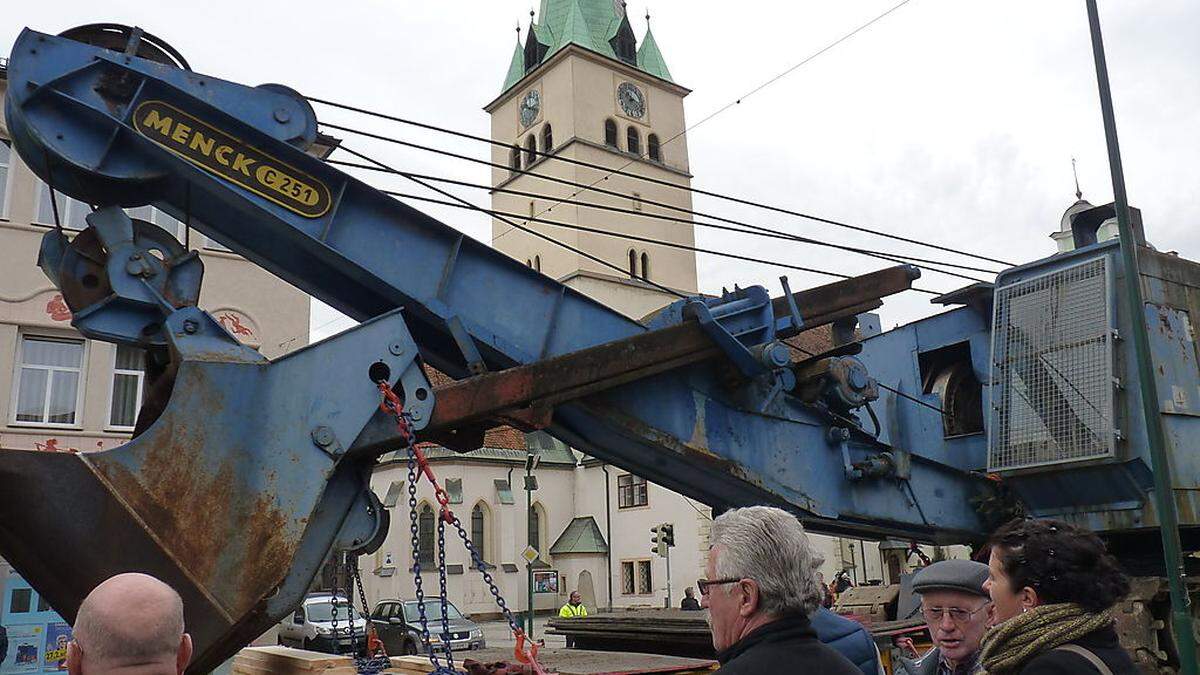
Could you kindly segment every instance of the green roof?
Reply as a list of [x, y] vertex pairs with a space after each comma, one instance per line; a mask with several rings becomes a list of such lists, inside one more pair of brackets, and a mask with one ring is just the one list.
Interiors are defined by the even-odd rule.
[[603, 554], [608, 552], [608, 546], [604, 539], [603, 535], [594, 518], [589, 516], [575, 518], [567, 527], [552, 546], [550, 550], [551, 555], [579, 553], [596, 553]]
[[[575, 44], [613, 59], [618, 59], [611, 42], [621, 29], [627, 17], [621, 0], [541, 0], [538, 22], [530, 24], [528, 39], [536, 39], [545, 49], [542, 62], [569, 44]], [[670, 81], [670, 76], [660, 51], [647, 30], [649, 43], [637, 51], [637, 67], [650, 74]], [[511, 60], [502, 89], [506, 91], [538, 64], [533, 64], [526, 70], [523, 50], [519, 45]]]
[[649, 27], [648, 27], [637, 53], [638, 68], [667, 81], [673, 81], [666, 64]]
[[504, 86], [504, 90], [507, 90], [524, 76], [524, 54], [522, 46], [519, 39], [515, 46], [514, 52], [505, 79]]

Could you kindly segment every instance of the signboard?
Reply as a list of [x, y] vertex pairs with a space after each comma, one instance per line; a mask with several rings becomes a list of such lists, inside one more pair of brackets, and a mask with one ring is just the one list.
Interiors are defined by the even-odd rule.
[[531, 545], [525, 548], [521, 553], [521, 557], [530, 565], [540, 558], [540, 553]]
[[0, 662], [0, 675], [12, 675], [20, 673], [48, 673], [66, 671], [66, 648], [71, 639], [71, 628], [40, 596], [21, 576], [14, 574], [6, 582], [3, 595], [0, 599], [0, 624], [5, 627], [9, 643], [7, 653]]
[[537, 571], [533, 573], [533, 587], [535, 593], [555, 594], [559, 594], [559, 574], [555, 569], [548, 571]]

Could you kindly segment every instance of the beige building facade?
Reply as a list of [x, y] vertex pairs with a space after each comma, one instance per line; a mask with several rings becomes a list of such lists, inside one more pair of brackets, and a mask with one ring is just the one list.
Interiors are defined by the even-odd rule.
[[[11, 148], [2, 110], [7, 87], [6, 70], [0, 67], [0, 448], [36, 451], [96, 451], [116, 447], [129, 440], [144, 391], [144, 355], [141, 350], [83, 338], [71, 325], [71, 313], [59, 292], [36, 265], [41, 237], [55, 225], [49, 190], [21, 161]], [[199, 304], [240, 340], [272, 359], [308, 343], [310, 297], [194, 230], [187, 232], [183, 224], [152, 207], [129, 209], [132, 216], [157, 224], [200, 253], [205, 272]], [[68, 232], [84, 229], [89, 206], [58, 194], [59, 220]], [[0, 568], [0, 587], [7, 572]]]

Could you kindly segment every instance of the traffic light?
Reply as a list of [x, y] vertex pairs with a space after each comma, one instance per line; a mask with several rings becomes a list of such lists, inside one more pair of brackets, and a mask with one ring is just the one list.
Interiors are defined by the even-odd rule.
[[675, 542], [672, 523], [667, 523], [660, 525], [661, 536], [665, 546], [670, 547], [675, 546]]
[[653, 545], [651, 551], [664, 558], [667, 554], [667, 546], [663, 534], [663, 526], [660, 525], [650, 528], [650, 530], [653, 536], [651, 541]]

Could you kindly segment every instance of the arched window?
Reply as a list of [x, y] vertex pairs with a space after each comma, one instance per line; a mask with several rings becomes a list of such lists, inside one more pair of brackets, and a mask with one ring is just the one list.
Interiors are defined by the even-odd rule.
[[527, 168], [533, 164], [537, 156], [536, 138], [532, 133], [526, 138], [525, 151], [525, 165]]
[[432, 508], [427, 502], [420, 510], [418, 518], [418, 561], [422, 564], [430, 564], [434, 562], [434, 540], [435, 534], [434, 513]]
[[604, 124], [605, 142], [606, 145], [616, 148], [617, 146], [617, 124], [611, 119], [606, 119]]
[[531, 259], [527, 259], [527, 266], [531, 268], [533, 268], [533, 260]]
[[631, 125], [627, 130], [627, 151], [633, 154], [640, 154], [640, 136], [636, 128]]
[[547, 123], [543, 126], [542, 133], [542, 150], [545, 154], [551, 152], [553, 145], [553, 138], [551, 125]]
[[485, 503], [479, 501], [473, 509], [471, 516], [471, 540], [479, 554], [479, 558], [486, 563], [491, 550], [490, 531], [490, 512]]
[[647, 252], [642, 252], [641, 257], [641, 278], [645, 280], [649, 280], [649, 270], [650, 266], [649, 261], [649, 257]]
[[510, 151], [510, 173], [514, 174], [521, 170], [521, 151], [519, 145], [513, 145]]
[[528, 520], [528, 541], [545, 557], [545, 550], [543, 546], [542, 547], [544, 531], [547, 524], [545, 510], [543, 506], [539, 503], [535, 503], [529, 511]]
[[541, 271], [540, 255], [535, 255], [533, 261], [533, 268], [537, 271]]
[[657, 161], [661, 161], [661, 156], [659, 139], [657, 135], [652, 133], [648, 137], [647, 141], [648, 147], [648, 154], [650, 160]]
[[637, 278], [637, 267], [638, 259], [637, 252], [631, 248], [628, 253], [629, 271], [631, 278]]

